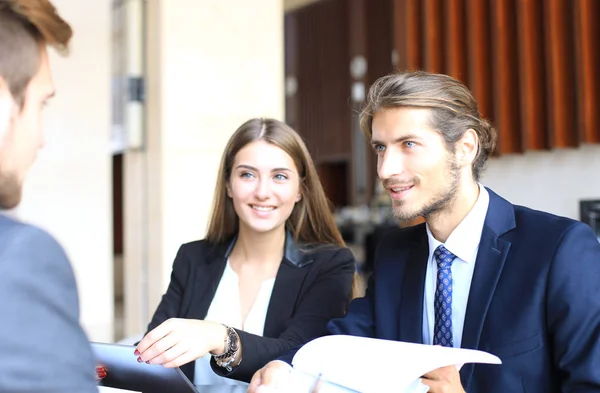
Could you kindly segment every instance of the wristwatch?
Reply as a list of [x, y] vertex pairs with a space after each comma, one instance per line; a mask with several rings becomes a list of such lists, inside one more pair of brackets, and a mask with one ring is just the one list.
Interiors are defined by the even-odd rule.
[[223, 354], [217, 355], [212, 355], [215, 361], [218, 366], [224, 368], [229, 372], [231, 372], [233, 368], [232, 365], [236, 357], [239, 350], [239, 346], [240, 340], [239, 336], [235, 329], [226, 325], [222, 325], [227, 329], [227, 333], [225, 341], [225, 350]]

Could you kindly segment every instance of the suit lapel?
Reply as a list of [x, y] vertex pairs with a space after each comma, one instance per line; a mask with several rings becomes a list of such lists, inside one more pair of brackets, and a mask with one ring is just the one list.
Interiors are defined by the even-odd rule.
[[[405, 272], [402, 284], [399, 315], [399, 340], [416, 343], [423, 343], [423, 310], [425, 278], [429, 251], [427, 238], [424, 224], [423, 231], [419, 233], [420, 237], [416, 241], [416, 246], [412, 247], [406, 264]], [[394, 263], [400, 265], [399, 260]], [[395, 293], [392, 290], [388, 293]]]
[[196, 270], [192, 296], [191, 297], [189, 311], [186, 318], [197, 319], [204, 319], [216, 292], [226, 265], [227, 259], [222, 253], [211, 253], [205, 260], [199, 261], [199, 265]]
[[[483, 229], [470, 290], [463, 330], [462, 348], [478, 349], [483, 328], [489, 308], [510, 248], [511, 243], [499, 237], [515, 227], [514, 211], [513, 206], [489, 190], [490, 198], [490, 204]], [[475, 364], [467, 364], [460, 371], [462, 384], [466, 391], [470, 382]]]
[[313, 249], [309, 252], [309, 248], [304, 248], [295, 241], [291, 232], [286, 231], [286, 236], [284, 253], [284, 257], [278, 270], [268, 306], [263, 332], [263, 336], [268, 337], [277, 337], [285, 328], [284, 324], [290, 319], [299, 294], [308, 270], [305, 266], [313, 263], [315, 257], [314, 253], [318, 248]]
[[294, 305], [306, 275], [309, 269], [299, 267], [284, 259], [281, 264], [278, 271], [273, 288], [266, 316], [263, 334], [266, 337], [276, 337], [280, 332], [284, 330], [282, 324], [290, 318], [293, 311], [294, 307], [289, 305]]

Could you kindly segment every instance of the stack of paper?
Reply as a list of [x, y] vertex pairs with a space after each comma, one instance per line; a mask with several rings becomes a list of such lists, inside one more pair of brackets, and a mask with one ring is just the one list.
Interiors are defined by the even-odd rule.
[[342, 335], [334, 335], [316, 339], [303, 346], [294, 357], [293, 362], [296, 392], [308, 393], [319, 375], [323, 382], [319, 393], [357, 392], [364, 393], [376, 393], [385, 392], [408, 393], [424, 392], [428, 389], [420, 383], [420, 376], [441, 367], [455, 365], [460, 369], [464, 363], [478, 363], [501, 364], [500, 358], [482, 351], [427, 345]]

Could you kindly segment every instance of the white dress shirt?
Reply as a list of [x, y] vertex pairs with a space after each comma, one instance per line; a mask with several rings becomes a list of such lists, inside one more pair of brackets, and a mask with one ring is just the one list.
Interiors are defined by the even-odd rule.
[[[228, 326], [243, 330], [249, 333], [262, 336], [268, 307], [271, 296], [275, 278], [270, 279], [263, 282], [255, 301], [244, 322], [241, 318], [241, 309], [239, 291], [239, 280], [238, 276], [227, 261], [226, 267], [208, 311], [205, 320], [222, 323]], [[209, 385], [236, 385], [240, 387], [232, 387], [226, 392], [246, 392], [248, 385], [247, 383], [219, 376], [213, 372], [210, 363], [211, 354], [207, 355], [195, 361], [194, 385], [198, 387]]]
[[[489, 194], [483, 186], [479, 185], [479, 197], [471, 210], [450, 235], [444, 244], [445, 248], [456, 256], [451, 268], [453, 281], [452, 286], [452, 326], [454, 347], [461, 346], [467, 304], [478, 250], [484, 223], [489, 204]], [[423, 323], [423, 343], [428, 344], [433, 344], [433, 332], [435, 323], [434, 302], [437, 272], [437, 264], [434, 257], [434, 252], [441, 242], [434, 238], [428, 226], [426, 225], [429, 247], [429, 254], [426, 274], [424, 294]]]

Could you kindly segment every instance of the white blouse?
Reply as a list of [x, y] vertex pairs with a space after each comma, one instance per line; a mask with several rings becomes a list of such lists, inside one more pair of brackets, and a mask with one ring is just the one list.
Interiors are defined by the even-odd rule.
[[[263, 282], [255, 301], [245, 320], [244, 326], [242, 326], [239, 287], [239, 278], [236, 273], [231, 267], [228, 260], [218, 287], [208, 310], [205, 320], [221, 323], [249, 333], [262, 336], [264, 329], [265, 320], [275, 278], [270, 279]], [[209, 385], [233, 385], [230, 393], [245, 392], [249, 384], [229, 378], [222, 377], [214, 373], [210, 365], [210, 353], [202, 358], [195, 361], [194, 386], [199, 387]]]

